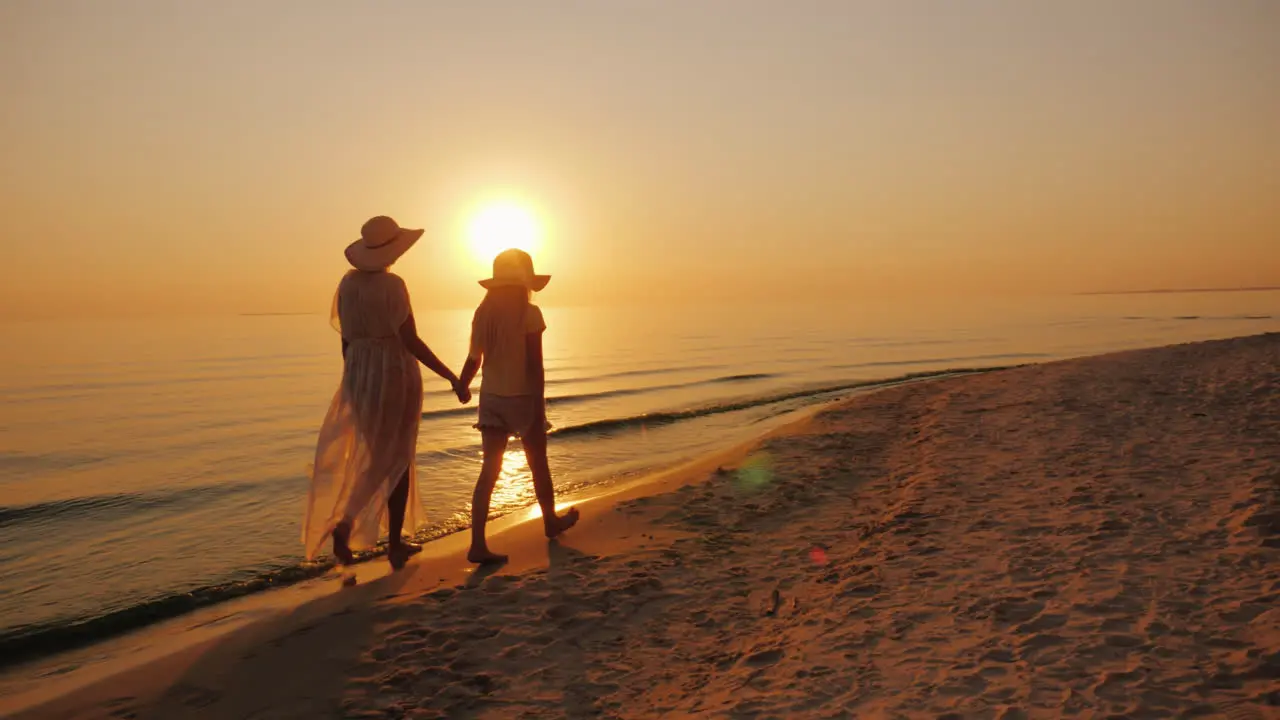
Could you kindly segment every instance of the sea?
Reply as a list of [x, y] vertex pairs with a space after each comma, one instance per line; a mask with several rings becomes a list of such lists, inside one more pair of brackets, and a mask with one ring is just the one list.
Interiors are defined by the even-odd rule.
[[[11, 666], [96, 642], [217, 603], [314, 578], [330, 570], [330, 561], [303, 562], [301, 524], [316, 433], [341, 377], [340, 343], [325, 314], [16, 322], [0, 326], [0, 604], [0, 666]], [[574, 308], [545, 303], [551, 465], [559, 493], [566, 498], [600, 490], [747, 440], [811, 407], [883, 385], [963, 371], [1035, 363], [1134, 348], [1280, 331], [1280, 290], [1226, 292], [1167, 292], [976, 301], [852, 302], [800, 306], [762, 303], [700, 307]], [[481, 462], [474, 406], [460, 407], [446, 383], [427, 372], [417, 462], [426, 523], [416, 534], [424, 542], [468, 527], [470, 493]], [[457, 369], [465, 355], [470, 312], [417, 309], [419, 332], [442, 359]], [[494, 498], [493, 515], [507, 514], [535, 504], [527, 466], [518, 447], [510, 449]]]

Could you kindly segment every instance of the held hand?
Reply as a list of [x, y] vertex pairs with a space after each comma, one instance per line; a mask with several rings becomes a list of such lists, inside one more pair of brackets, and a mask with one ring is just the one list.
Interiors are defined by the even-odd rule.
[[462, 385], [459, 381], [453, 381], [453, 390], [460, 403], [465, 405], [470, 401], [472, 396], [470, 388]]

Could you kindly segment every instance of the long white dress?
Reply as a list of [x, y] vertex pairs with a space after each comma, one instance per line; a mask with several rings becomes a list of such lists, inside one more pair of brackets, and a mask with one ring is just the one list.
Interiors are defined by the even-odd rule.
[[410, 534], [419, 527], [421, 511], [414, 463], [423, 397], [421, 372], [417, 360], [402, 342], [397, 332], [410, 313], [410, 299], [403, 279], [389, 272], [372, 273], [353, 270], [343, 277], [336, 292], [331, 316], [333, 325], [348, 343], [341, 384], [334, 396], [319, 434], [302, 537], [308, 561], [315, 558], [325, 547], [336, 524], [345, 518], [351, 521], [350, 545], [353, 550], [370, 549], [387, 529], [387, 499], [407, 470], [409, 475], [409, 492], [404, 527]]

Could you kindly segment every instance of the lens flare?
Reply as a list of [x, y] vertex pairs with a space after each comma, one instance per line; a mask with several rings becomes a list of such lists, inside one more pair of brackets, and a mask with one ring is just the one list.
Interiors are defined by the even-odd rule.
[[736, 470], [736, 481], [738, 486], [745, 490], [757, 490], [773, 480], [771, 457], [766, 453], [756, 453], [747, 458], [741, 466]]

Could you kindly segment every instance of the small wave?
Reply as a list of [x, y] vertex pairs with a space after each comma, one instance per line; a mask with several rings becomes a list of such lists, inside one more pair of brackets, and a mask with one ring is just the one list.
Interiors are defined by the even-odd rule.
[[0, 452], [0, 473], [7, 471], [28, 472], [40, 470], [65, 469], [105, 461], [105, 456], [66, 452], [57, 452], [38, 454], [11, 452]]
[[[549, 388], [562, 385], [586, 383], [620, 378], [658, 376], [689, 372], [694, 372], [725, 369], [725, 365], [708, 365], [700, 365], [682, 366], [632, 370], [556, 379], [549, 379], [546, 384]], [[436, 390], [426, 392], [425, 396], [452, 396], [452, 390]], [[588, 368], [548, 368], [548, 372], [564, 372], [584, 370]]]
[[628, 370], [590, 376], [569, 378], [555, 381], [557, 383], [582, 382], [629, 377], [637, 377], [650, 376], [724, 369], [725, 365], [718, 365], [702, 364], [704, 365], [681, 366]]
[[218, 497], [226, 497], [257, 490], [266, 485], [278, 484], [279, 479], [252, 482], [244, 482], [147, 492], [97, 495], [14, 506], [0, 506], [0, 528], [26, 522], [38, 522], [53, 519], [63, 520], [76, 517], [90, 518], [95, 521], [105, 520], [118, 515], [203, 501]]
[[[219, 603], [275, 588], [284, 587], [324, 575], [334, 566], [331, 559], [309, 563], [301, 562], [265, 570], [248, 579], [200, 587], [193, 590], [159, 596], [109, 613], [19, 627], [0, 635], [0, 669], [44, 656], [81, 647]], [[417, 542], [428, 542], [466, 528], [467, 524], [456, 518], [417, 533], [414, 538]], [[384, 542], [374, 549], [356, 554], [356, 563], [364, 562], [386, 555]]]
[[223, 374], [209, 372], [198, 376], [194, 370], [188, 374], [132, 380], [125, 377], [115, 377], [100, 380], [92, 376], [76, 381], [40, 384], [13, 388], [0, 391], [0, 402], [13, 403], [42, 402], [55, 399], [64, 401], [84, 398], [105, 392], [136, 391], [146, 388], [167, 388], [173, 386], [190, 387], [242, 382], [268, 381], [297, 378], [297, 371], [273, 372], [238, 372], [229, 367]]
[[270, 588], [290, 584], [322, 574], [332, 565], [318, 565], [306, 567], [299, 565], [265, 573], [247, 581], [200, 588], [189, 592], [167, 595], [102, 615], [22, 627], [0, 635], [0, 667], [14, 665], [39, 657], [80, 647], [164, 620], [178, 616], [206, 606]]
[[635, 428], [659, 426], [689, 420], [765, 406], [798, 399], [818, 397], [855, 389], [893, 385], [927, 378], [998, 370], [1006, 367], [990, 367], [992, 368], [952, 369], [911, 373], [888, 379], [854, 381], [746, 399], [733, 402], [715, 404], [692, 409], [664, 412], [649, 413], [626, 417], [600, 420], [552, 430], [551, 434], [557, 437], [570, 437], [582, 435], [602, 435]]
[[946, 363], [991, 361], [1000, 360], [1019, 360], [1046, 359], [1054, 356], [1044, 353], [1006, 353], [997, 354], [951, 357], [912, 359], [832, 365], [826, 367], [833, 369], [843, 369], [889, 367], [897, 367]]
[[706, 381], [706, 383], [725, 383], [776, 378], [778, 374], [768, 373], [750, 373], [748, 374], [740, 374], [721, 377]]
[[1235, 315], [1212, 316], [1200, 315], [1182, 315], [1167, 317], [1123, 316], [1122, 320], [1163, 320], [1186, 321], [1223, 321], [1246, 320], [1254, 321], [1261, 320], [1272, 320], [1275, 316], [1263, 314], [1239, 314]]
[[[773, 373], [751, 373], [725, 376], [691, 382], [603, 391], [591, 393], [579, 393], [551, 397], [547, 401], [553, 405], [567, 405], [590, 401], [637, 395], [656, 392], [718, 384], [725, 384], [775, 378], [781, 375]], [[454, 417], [475, 414], [475, 407], [467, 406], [421, 413], [423, 419]]]
[[995, 337], [978, 337], [974, 338], [954, 337], [952, 338], [930, 338], [906, 340], [890, 338], [882, 339], [865, 339], [848, 343], [854, 347], [911, 347], [968, 344], [983, 342], [994, 342], [1002, 339]]
[[1247, 320], [1269, 320], [1273, 319], [1273, 315], [1241, 314], [1234, 315], [1211, 316], [1201, 315], [1188, 315], [1174, 316], [1172, 320], [1185, 321], [1201, 320], [1206, 321], [1224, 321]]

